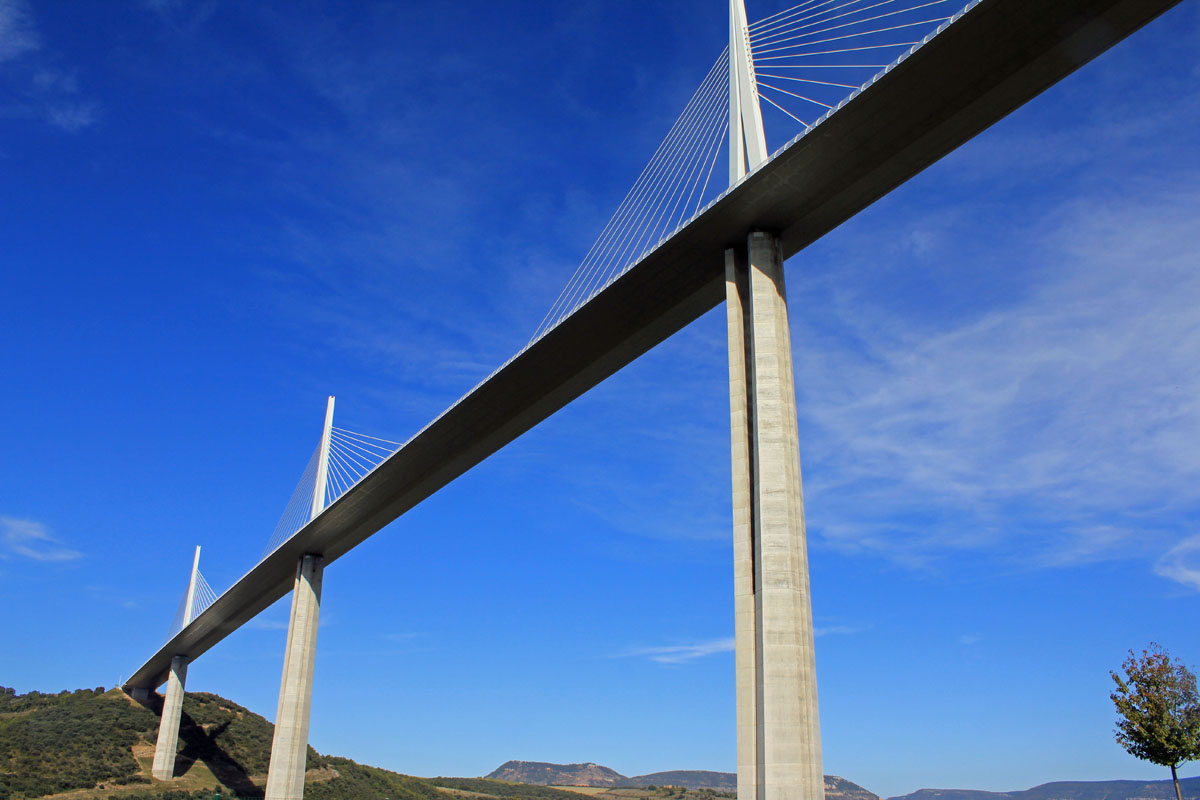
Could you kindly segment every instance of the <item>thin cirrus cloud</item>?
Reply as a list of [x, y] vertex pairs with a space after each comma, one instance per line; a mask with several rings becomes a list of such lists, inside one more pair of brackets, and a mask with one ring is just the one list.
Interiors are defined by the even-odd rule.
[[78, 102], [68, 101], [60, 101], [46, 108], [46, 120], [57, 127], [69, 132], [75, 133], [96, 123], [99, 118], [97, 103], [89, 101]]
[[[880, 309], [880, 298], [863, 298], [847, 285], [832, 290], [835, 324], [858, 337], [830, 338], [798, 318], [798, 337], [823, 344], [797, 360], [806, 458], [817, 466], [806, 474], [806, 492], [822, 512], [821, 541], [847, 552], [877, 555], [910, 565], [928, 564], [951, 552], [1019, 553], [1030, 567], [1051, 567], [1117, 557], [1153, 557], [1192, 531], [1193, 487], [1200, 474], [1200, 378], [1193, 366], [1200, 357], [1200, 331], [1195, 326], [1195, 308], [1200, 307], [1200, 278], [1194, 254], [1200, 241], [1192, 209], [1200, 207], [1200, 194], [1185, 184], [1169, 182], [1123, 198], [1077, 199], [1058, 208], [1054, 224], [1012, 236], [1023, 246], [997, 251], [1000, 258], [1022, 259], [1033, 280], [1019, 297], [950, 319], [920, 322]], [[1150, 517], [1128, 509], [1153, 509]]]
[[[619, 657], [643, 657], [660, 664], [681, 664], [711, 655], [731, 652], [735, 651], [735, 638], [727, 637], [688, 644], [634, 649], [621, 653]], [[859, 632], [859, 628], [842, 625], [814, 627], [814, 637], [821, 637], [827, 635], [847, 635]]]
[[27, 4], [22, 0], [0, 0], [0, 63], [18, 58], [39, 48], [40, 40]]
[[78, 79], [73, 70], [59, 68], [53, 53], [48, 54], [29, 4], [23, 0], [0, 0], [0, 65], [11, 61], [14, 67], [8, 93], [13, 99], [0, 108], [10, 116], [37, 119], [70, 133], [76, 133], [97, 123], [100, 118], [100, 103], [81, 94]]
[[60, 540], [53, 536], [45, 525], [37, 521], [7, 517], [0, 517], [0, 540], [9, 554], [23, 558], [41, 562], [64, 562], [77, 560], [83, 557], [83, 553], [65, 546]]
[[829, 626], [820, 626], [814, 627], [814, 637], [820, 637], [830, 635], [850, 635], [858, 633], [863, 629], [858, 627], [843, 625], [831, 625]]
[[1172, 580], [1194, 589], [1200, 591], [1200, 534], [1196, 534], [1178, 543], [1164, 554], [1155, 565], [1155, 573], [1162, 577]]
[[733, 652], [735, 645], [735, 639], [730, 637], [692, 644], [634, 649], [620, 655], [624, 657], [645, 657], [660, 664], [678, 664], [715, 654]]

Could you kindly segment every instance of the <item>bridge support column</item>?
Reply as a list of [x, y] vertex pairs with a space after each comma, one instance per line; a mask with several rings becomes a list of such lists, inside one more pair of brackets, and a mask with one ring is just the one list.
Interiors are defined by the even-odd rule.
[[730, 372], [733, 483], [738, 769], [739, 800], [823, 800], [824, 796], [811, 607], [790, 338], [780, 246], [773, 234], [755, 231], [749, 237], [747, 248], [726, 251], [726, 274]]
[[323, 568], [321, 556], [309, 554], [300, 559], [295, 582], [281, 686], [270, 760], [265, 800], [300, 800], [303, 796], [308, 744], [308, 735]]
[[175, 655], [172, 660], [161, 715], [159, 732], [152, 767], [152, 777], [161, 780], [171, 780], [174, 776], [174, 772], [184, 696], [187, 669], [189, 660], [186, 656]]

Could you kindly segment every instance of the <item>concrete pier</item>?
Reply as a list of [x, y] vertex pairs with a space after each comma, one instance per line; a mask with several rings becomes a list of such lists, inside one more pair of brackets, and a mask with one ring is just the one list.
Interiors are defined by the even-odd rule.
[[177, 655], [172, 660], [167, 682], [167, 687], [162, 709], [159, 732], [152, 767], [152, 777], [161, 780], [169, 780], [174, 777], [174, 773], [185, 688], [188, 659], [184, 656]]
[[757, 616], [755, 608], [755, 570], [750, 436], [748, 363], [749, 358], [746, 322], [749, 317], [749, 277], [745, 250], [729, 249], [726, 253], [726, 293], [729, 358], [733, 496], [733, 541], [736, 695], [736, 714], [738, 797], [753, 800], [757, 797]]
[[733, 480], [738, 769], [739, 797], [745, 800], [823, 800], [824, 795], [811, 608], [792, 363], [781, 248], [775, 235], [757, 231], [750, 234], [746, 250], [733, 249], [726, 252], [726, 282], [729, 336]]
[[300, 559], [295, 580], [282, 679], [265, 795], [265, 800], [300, 800], [303, 796], [308, 744], [308, 736], [323, 568], [322, 556], [307, 554]]

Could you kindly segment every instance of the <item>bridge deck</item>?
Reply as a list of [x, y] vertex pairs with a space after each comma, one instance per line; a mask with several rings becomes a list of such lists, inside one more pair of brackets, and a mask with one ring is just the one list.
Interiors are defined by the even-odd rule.
[[724, 300], [724, 249], [743, 242], [752, 227], [778, 231], [789, 257], [1177, 3], [1171, 0], [984, 0], [814, 129], [785, 148], [618, 279], [448, 409], [357, 485], [251, 570], [137, 670], [126, 685], [131, 688], [155, 688], [164, 682], [174, 654], [194, 659], [291, 590], [299, 556], [313, 552], [335, 560], [462, 473]]

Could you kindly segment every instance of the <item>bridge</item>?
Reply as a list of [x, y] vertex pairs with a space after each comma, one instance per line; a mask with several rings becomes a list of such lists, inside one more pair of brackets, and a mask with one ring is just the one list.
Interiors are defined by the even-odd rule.
[[[303, 786], [323, 568], [460, 475], [724, 300], [728, 314], [733, 478], [738, 794], [742, 800], [822, 800], [823, 784], [796, 415], [782, 262], [1177, 3], [1178, 0], [887, 0], [811, 0], [751, 24], [741, 0], [730, 0], [730, 41], [609, 223], [527, 345], [405, 443], [334, 427], [331, 397], [319, 443], [262, 559], [223, 593], [213, 592], [199, 571], [199, 547], [170, 638], [127, 680], [126, 689], [143, 701], [166, 682], [153, 774], [165, 780], [173, 774], [186, 671], [198, 657], [280, 598], [293, 596], [266, 796], [270, 800], [299, 800]], [[793, 125], [797, 133], [771, 154], [767, 148], [764, 118]], [[729, 163], [728, 187], [717, 193], [711, 179], [724, 141]]]

